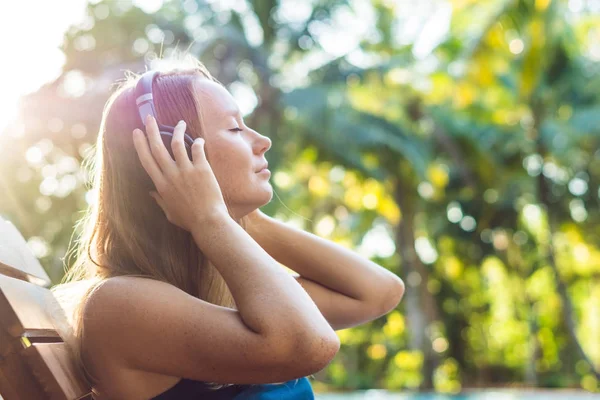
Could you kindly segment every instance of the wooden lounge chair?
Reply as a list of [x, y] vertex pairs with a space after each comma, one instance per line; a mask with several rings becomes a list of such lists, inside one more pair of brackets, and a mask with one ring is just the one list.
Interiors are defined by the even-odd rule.
[[52, 313], [48, 310], [60, 308], [50, 289], [51, 282], [48, 276], [36, 258], [28, 248], [23, 237], [13, 224], [0, 218], [0, 399], [9, 400], [27, 400], [58, 399], [63, 400], [92, 399], [91, 391], [56, 328], [65, 323], [66, 319], [62, 320], [60, 313]]

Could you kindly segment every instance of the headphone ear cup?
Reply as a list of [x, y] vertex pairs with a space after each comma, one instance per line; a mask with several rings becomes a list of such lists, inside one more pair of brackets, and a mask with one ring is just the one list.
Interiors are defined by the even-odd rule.
[[[170, 155], [173, 160], [175, 160], [174, 154], [172, 150], [172, 144], [173, 133], [164, 131], [160, 131], [161, 138]], [[184, 145], [187, 153], [190, 160], [192, 160], [192, 155], [191, 146], [194, 140], [188, 135], [184, 132]]]
[[192, 146], [194, 142], [194, 140], [191, 136], [186, 133], [184, 133], [184, 144], [190, 160], [193, 161], [192, 152]]
[[174, 153], [173, 153], [171, 145], [173, 133], [162, 131], [160, 131], [160, 135], [163, 142], [172, 159], [175, 160]]

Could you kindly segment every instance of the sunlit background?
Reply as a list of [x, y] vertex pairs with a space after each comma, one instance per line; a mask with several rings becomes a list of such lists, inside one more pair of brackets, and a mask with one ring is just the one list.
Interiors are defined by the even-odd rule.
[[330, 366], [315, 375], [314, 391], [429, 390], [450, 394], [477, 388], [558, 388], [598, 392], [600, 386], [600, 0], [222, 0], [71, 0], [67, 1], [0, 1], [0, 36], [4, 38], [0, 69], [0, 216], [15, 223], [56, 284], [62, 278], [64, 257], [75, 223], [92, 198], [81, 162], [92, 149], [103, 107], [115, 83], [126, 72], [160, 68], [176, 50], [197, 56], [236, 98], [248, 124], [274, 140], [268, 156], [277, 197], [263, 211], [353, 249], [404, 278], [408, 290], [398, 309], [366, 325], [338, 331], [343, 347]]

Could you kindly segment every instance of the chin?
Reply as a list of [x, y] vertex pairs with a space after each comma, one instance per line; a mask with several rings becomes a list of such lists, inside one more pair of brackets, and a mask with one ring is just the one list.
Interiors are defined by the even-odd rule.
[[268, 194], [269, 195], [265, 195], [264, 198], [259, 207], [261, 207], [271, 202], [271, 201], [273, 197], [273, 192], [272, 187], [271, 189]]
[[249, 201], [245, 201], [243, 206], [239, 205], [234, 208], [233, 215], [240, 215], [244, 216], [257, 209], [266, 205], [270, 203], [273, 197], [272, 191], [268, 194], [264, 193], [260, 198], [255, 198]]

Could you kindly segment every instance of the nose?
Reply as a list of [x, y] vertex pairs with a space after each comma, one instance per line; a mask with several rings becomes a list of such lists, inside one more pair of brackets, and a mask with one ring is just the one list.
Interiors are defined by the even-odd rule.
[[257, 133], [257, 138], [255, 141], [254, 148], [256, 152], [257, 150], [259, 154], [261, 154], [267, 151], [271, 148], [272, 142], [270, 138], [259, 133]]

